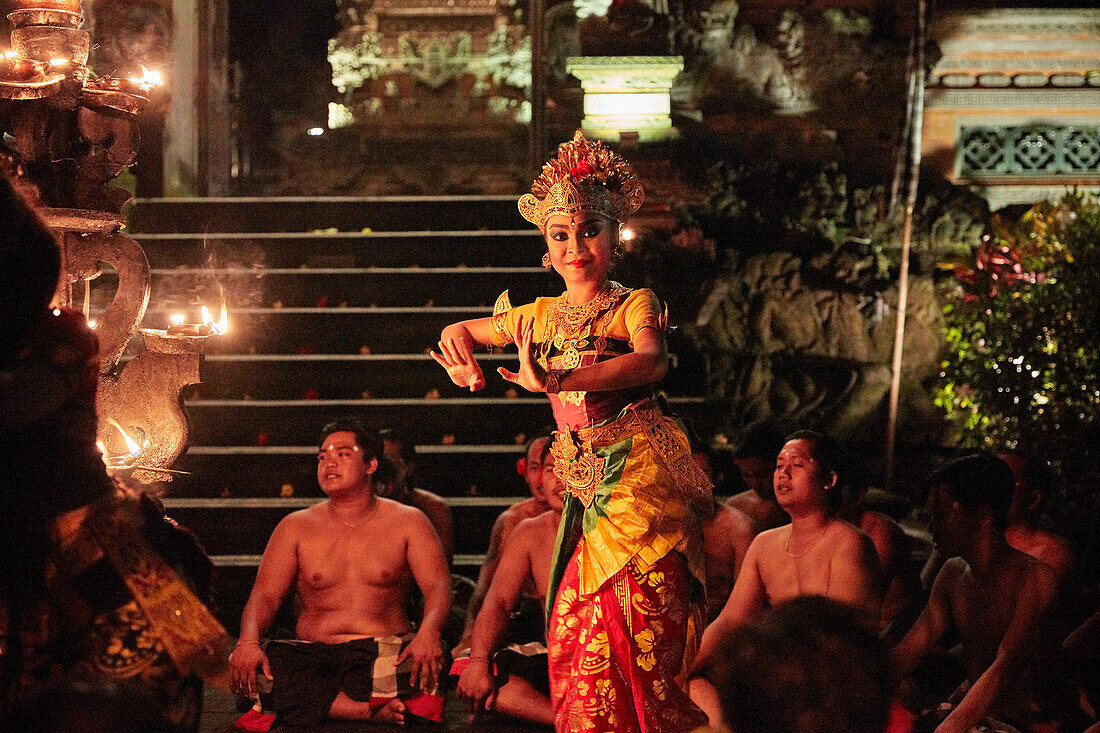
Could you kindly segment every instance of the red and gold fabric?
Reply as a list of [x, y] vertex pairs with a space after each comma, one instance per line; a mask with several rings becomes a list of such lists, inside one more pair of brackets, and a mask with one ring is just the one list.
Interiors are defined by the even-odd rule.
[[[557, 426], [553, 444], [554, 470], [567, 488], [553, 560], [548, 595], [551, 692], [559, 731], [686, 731], [705, 723], [705, 717], [686, 697], [683, 672], [695, 656], [696, 617], [702, 622], [704, 570], [701, 523], [713, 506], [710, 482], [691, 459], [689, 441], [681, 425], [652, 399], [653, 384], [628, 389], [593, 392], [563, 392], [549, 395]], [[633, 352], [636, 337], [647, 327], [664, 333], [668, 317], [661, 303], [649, 289], [630, 290], [613, 282], [587, 305], [571, 307], [562, 296], [512, 308], [505, 293], [497, 302], [492, 320], [497, 345], [513, 343], [519, 317], [534, 319], [534, 354], [543, 368], [571, 370]], [[609, 651], [601, 661], [584, 651], [595, 645], [602, 655], [605, 642]]]
[[704, 620], [701, 607], [689, 601], [690, 576], [684, 556], [671, 552], [644, 572], [635, 562], [630, 562], [594, 595], [579, 592], [578, 562], [585, 540], [568, 566], [549, 620], [551, 693], [557, 733], [675, 733], [691, 731], [707, 722], [706, 716], [691, 702], [686, 693], [687, 667], [697, 648], [698, 633]]

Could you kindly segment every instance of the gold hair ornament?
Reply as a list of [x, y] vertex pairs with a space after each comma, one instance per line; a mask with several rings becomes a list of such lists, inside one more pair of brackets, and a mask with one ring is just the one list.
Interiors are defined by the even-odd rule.
[[630, 164], [599, 140], [588, 141], [579, 130], [571, 141], [560, 146], [557, 155], [544, 165], [541, 173], [532, 184], [532, 192], [521, 197], [518, 204], [522, 216], [543, 230], [548, 217], [559, 214], [571, 216], [581, 212], [591, 212], [622, 222], [639, 209], [644, 199], [644, 189], [635, 178]]

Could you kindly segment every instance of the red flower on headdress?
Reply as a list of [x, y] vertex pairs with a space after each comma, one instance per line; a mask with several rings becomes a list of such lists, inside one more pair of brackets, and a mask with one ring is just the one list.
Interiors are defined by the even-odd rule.
[[570, 175], [576, 178], [582, 178], [586, 176], [594, 174], [596, 171], [595, 167], [587, 161], [581, 161], [569, 170]]

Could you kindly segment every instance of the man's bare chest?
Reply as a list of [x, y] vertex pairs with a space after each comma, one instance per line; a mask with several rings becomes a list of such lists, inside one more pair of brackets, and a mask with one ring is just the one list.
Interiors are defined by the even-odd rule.
[[319, 591], [337, 588], [346, 589], [371, 586], [381, 588], [402, 584], [407, 581], [410, 573], [403, 548], [384, 541], [372, 541], [368, 538], [346, 538], [317, 539], [299, 546], [298, 569], [298, 581], [300, 585]]

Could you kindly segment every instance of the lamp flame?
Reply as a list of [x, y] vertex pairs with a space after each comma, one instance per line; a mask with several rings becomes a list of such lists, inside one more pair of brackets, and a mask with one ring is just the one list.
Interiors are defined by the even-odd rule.
[[226, 333], [228, 329], [228, 318], [227, 307], [224, 301], [222, 301], [219, 317], [216, 322], [207, 307], [204, 304], [201, 309], [203, 324], [209, 326], [211, 331], [215, 335], [222, 335]]
[[128, 448], [130, 455], [135, 457], [140, 454], [143, 449], [143, 447], [133, 440], [119, 423], [112, 418], [108, 418], [108, 422], [114, 426], [122, 436]]
[[151, 70], [141, 65], [142, 75], [140, 78], [132, 79], [143, 91], [148, 91], [154, 87], [163, 85], [163, 78], [161, 72], [157, 70]]

